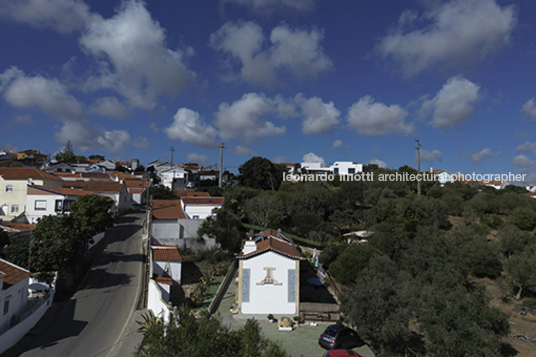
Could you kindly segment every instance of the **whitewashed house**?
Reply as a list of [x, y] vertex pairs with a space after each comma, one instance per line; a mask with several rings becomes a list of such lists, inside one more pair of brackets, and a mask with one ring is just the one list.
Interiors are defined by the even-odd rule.
[[177, 189], [183, 189], [187, 187], [188, 181], [188, 171], [181, 167], [174, 166], [161, 172], [160, 177], [162, 181], [162, 185], [172, 190]]
[[153, 279], [157, 276], [171, 279], [172, 283], [179, 284], [181, 283], [182, 259], [176, 246], [157, 244], [151, 244], [152, 256]]
[[97, 193], [110, 198], [114, 201], [114, 205], [112, 208], [112, 214], [115, 215], [125, 211], [131, 208], [133, 203], [132, 194], [129, 193], [126, 184], [121, 180], [120, 182], [110, 181], [95, 181], [92, 180], [88, 181], [64, 181], [63, 186], [70, 188], [76, 188]]
[[358, 164], [354, 162], [348, 161], [337, 161], [332, 164], [329, 168], [332, 174], [337, 175], [353, 175], [357, 173], [363, 172], [363, 166], [362, 164]]
[[429, 173], [434, 174], [436, 178], [436, 181], [442, 186], [443, 186], [447, 183], [451, 183], [455, 181], [455, 176], [454, 178], [453, 174], [448, 171], [443, 169], [433, 170], [433, 168], [430, 168]]
[[[52, 304], [54, 298], [55, 288], [55, 279], [50, 283], [44, 283], [30, 277], [31, 273], [27, 270], [0, 258], [0, 354], [2, 354], [16, 343], [33, 328]], [[30, 291], [39, 291], [38, 295], [30, 295]]]
[[35, 168], [0, 168], [0, 219], [4, 221], [11, 221], [25, 212], [27, 200], [27, 184], [39, 186], [62, 187], [62, 180], [55, 176]]
[[151, 214], [152, 212], [151, 233], [152, 242], [160, 244], [171, 245], [176, 246], [182, 249], [187, 249], [196, 250], [206, 248], [214, 248], [218, 246], [214, 238], [210, 238], [206, 237], [202, 242], [198, 242], [197, 237], [197, 231], [204, 221], [203, 219], [192, 219], [187, 216], [182, 208], [182, 204], [180, 200], [154, 200], [152, 205]]
[[300, 300], [299, 289], [300, 256], [291, 238], [276, 230], [271, 229], [260, 233], [245, 241], [242, 250], [237, 257], [239, 264], [238, 271], [239, 275], [238, 282], [237, 299], [236, 303], [241, 313], [246, 314], [277, 314], [294, 315], [299, 313], [299, 304]]
[[188, 218], [193, 219], [205, 219], [208, 217], [216, 217], [215, 209], [219, 209], [223, 208], [224, 204], [224, 197], [181, 197], [180, 201], [184, 212]]
[[27, 189], [26, 218], [28, 222], [34, 224], [42, 217], [50, 215], [57, 215], [69, 212], [70, 205], [78, 200], [79, 197], [87, 195], [95, 195], [96, 193], [79, 189], [66, 188], [62, 187], [53, 187], [28, 185]]

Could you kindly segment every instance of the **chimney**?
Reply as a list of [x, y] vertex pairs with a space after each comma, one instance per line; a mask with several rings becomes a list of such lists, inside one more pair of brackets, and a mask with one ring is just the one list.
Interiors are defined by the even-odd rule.
[[433, 167], [430, 167], [430, 171], [428, 172], [433, 173]]
[[245, 255], [249, 254], [255, 251], [256, 251], [256, 242], [251, 239], [250, 239], [246, 241], [243, 248], [242, 253]]

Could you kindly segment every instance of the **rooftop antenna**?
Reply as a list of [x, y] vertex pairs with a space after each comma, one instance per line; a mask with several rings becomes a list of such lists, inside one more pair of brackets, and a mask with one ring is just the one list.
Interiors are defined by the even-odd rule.
[[[420, 143], [419, 139], [414, 140], [417, 144], [416, 150], [417, 150], [418, 171], [418, 175], [419, 174], [421, 173], [420, 164], [420, 147], [422, 146]], [[417, 180], [418, 197], [419, 196], [421, 195], [421, 181], [419, 180]]]

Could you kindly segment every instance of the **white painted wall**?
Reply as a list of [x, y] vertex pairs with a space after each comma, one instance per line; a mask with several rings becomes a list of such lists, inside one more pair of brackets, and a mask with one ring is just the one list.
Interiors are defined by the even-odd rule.
[[0, 335], [0, 354], [1, 354], [14, 345], [25, 335], [31, 330], [42, 317], [48, 309], [52, 304], [54, 297], [54, 290], [51, 291], [47, 299], [43, 301], [41, 305], [31, 314], [22, 321]]
[[[249, 296], [249, 302], [241, 301], [241, 312], [245, 314], [288, 314], [292, 315], [298, 313], [296, 301], [288, 302], [288, 293], [289, 289], [288, 270], [295, 270], [296, 278], [299, 278], [299, 266], [297, 261], [273, 252], [268, 252], [249, 259], [242, 260], [242, 269], [250, 269]], [[256, 285], [267, 276], [264, 267], [276, 267], [272, 275], [275, 280], [282, 283], [282, 285]], [[296, 296], [299, 296], [299, 291], [296, 291]]]
[[[162, 284], [158, 284], [152, 279], [149, 280], [148, 295], [147, 308], [153, 312], [157, 317], [161, 317], [164, 319], [164, 323], [167, 324], [169, 321], [170, 308], [168, 304], [169, 298], [169, 286]], [[167, 293], [167, 301], [163, 299], [164, 296], [165, 298]], [[165, 286], [167, 286], [167, 292]]]
[[[28, 297], [28, 291], [29, 277], [20, 281], [16, 284], [5, 290], [0, 290], [0, 333], [5, 331], [11, 326], [9, 326], [11, 318], [15, 315], [18, 315], [23, 313], [27, 305]], [[9, 300], [9, 308], [8, 312], [4, 315], [4, 305], [6, 300]]]
[[[169, 264], [169, 274], [174, 282], [181, 283], [181, 278], [182, 262], [172, 261]], [[166, 269], [167, 262], [163, 261], [153, 261], [153, 274], [157, 274], [159, 276], [163, 276]]]
[[333, 174], [344, 175], [351, 175], [362, 172], [363, 170], [363, 166], [362, 164], [358, 164], [350, 161], [337, 161], [332, 165], [330, 166], [330, 170]]
[[[0, 218], [6, 221], [10, 221], [26, 210], [27, 198], [27, 190], [28, 180], [24, 179], [16, 180], [4, 180], [0, 175], [0, 208], [7, 206], [5, 213], [0, 209]], [[39, 186], [45, 186], [62, 187], [62, 180], [37, 179], [32, 181], [32, 184]], [[18, 206], [18, 213], [12, 213], [13, 204]], [[7, 186], [11, 186], [13, 190], [6, 192]]]
[[205, 219], [210, 216], [216, 216], [213, 212], [214, 209], [219, 208], [217, 209], [224, 207], [221, 205], [197, 205], [187, 204], [183, 205], [183, 209], [189, 218], [194, 219]]

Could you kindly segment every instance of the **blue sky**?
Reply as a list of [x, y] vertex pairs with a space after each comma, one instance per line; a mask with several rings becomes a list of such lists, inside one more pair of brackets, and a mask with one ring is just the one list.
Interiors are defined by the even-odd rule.
[[251, 156], [264, 156], [276, 162], [300, 162], [308, 160], [372, 162], [392, 168], [406, 164], [416, 167], [415, 138], [421, 141], [422, 168], [444, 168], [452, 172], [503, 173], [528, 173], [527, 182], [536, 182], [536, 87], [535, 2], [530, 0], [511, 1], [493, 0], [343, 0], [254, 0], [138, 1], [0, 0], [0, 148], [12, 150], [38, 149], [52, 155], [70, 140], [77, 154], [103, 154], [108, 158], [126, 160], [137, 157], [145, 164], [156, 159], [169, 160], [170, 147], [175, 147], [174, 163], [193, 161], [206, 165], [219, 162], [218, 143], [225, 142], [224, 167], [234, 171]]

